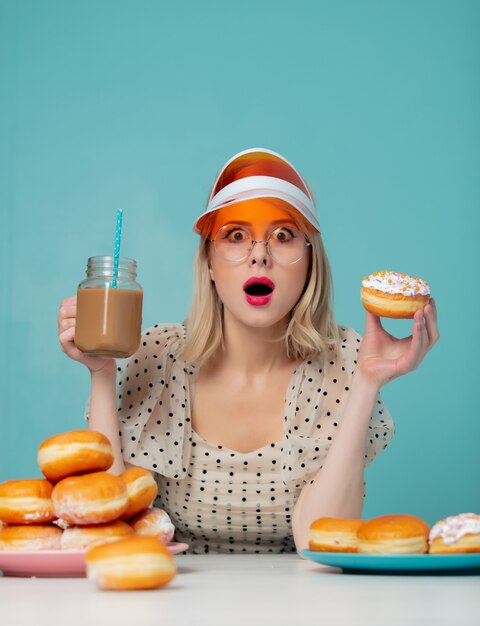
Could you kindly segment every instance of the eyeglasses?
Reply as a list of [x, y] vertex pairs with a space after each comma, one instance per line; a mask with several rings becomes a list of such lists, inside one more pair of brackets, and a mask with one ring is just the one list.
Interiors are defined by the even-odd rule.
[[214, 238], [208, 238], [214, 245], [215, 252], [226, 261], [233, 263], [239, 263], [248, 258], [255, 244], [264, 244], [273, 260], [283, 265], [289, 265], [298, 262], [305, 254], [307, 247], [311, 245], [302, 232], [291, 226], [284, 225], [274, 229], [266, 241], [254, 240], [248, 229], [243, 226], [232, 224], [226, 224], [218, 230]]

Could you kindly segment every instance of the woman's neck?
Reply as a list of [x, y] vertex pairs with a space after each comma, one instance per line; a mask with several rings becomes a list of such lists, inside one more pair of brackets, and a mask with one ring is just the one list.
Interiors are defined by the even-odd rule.
[[285, 343], [282, 339], [287, 327], [287, 320], [282, 320], [273, 326], [265, 327], [257, 327], [247, 326], [231, 316], [228, 311], [224, 311], [223, 328], [224, 343], [225, 349], [217, 355], [216, 364], [236, 370], [239, 376], [249, 377], [267, 374], [273, 370], [291, 366], [293, 361], [287, 357]]

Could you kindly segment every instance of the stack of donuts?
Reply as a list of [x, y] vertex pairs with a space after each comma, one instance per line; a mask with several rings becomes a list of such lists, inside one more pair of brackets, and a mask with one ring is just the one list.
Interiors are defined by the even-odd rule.
[[173, 558], [165, 546], [173, 539], [174, 528], [167, 513], [159, 508], [149, 508], [157, 494], [157, 485], [150, 471], [140, 468], [129, 468], [118, 477], [107, 472], [113, 463], [114, 457], [110, 442], [103, 434], [89, 430], [76, 430], [51, 437], [38, 446], [38, 464], [45, 478], [10, 480], [0, 484], [0, 550], [16, 550], [30, 551], [45, 550], [78, 550], [86, 552], [87, 574], [103, 588], [143, 588], [160, 586], [172, 579], [176, 572]]
[[431, 528], [417, 516], [400, 514], [379, 516], [366, 521], [355, 519], [340, 519], [325, 517], [316, 520], [310, 525], [309, 548], [313, 551], [395, 555], [416, 554], [451, 554], [480, 552], [480, 515], [466, 513], [446, 518], [438, 522]]

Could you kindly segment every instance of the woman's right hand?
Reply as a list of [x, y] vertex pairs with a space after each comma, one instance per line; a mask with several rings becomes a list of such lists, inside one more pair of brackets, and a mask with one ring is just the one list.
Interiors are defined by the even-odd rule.
[[75, 335], [75, 327], [77, 311], [77, 296], [72, 296], [61, 301], [58, 317], [58, 335], [61, 348], [64, 353], [72, 359], [86, 366], [92, 372], [96, 372], [106, 368], [116, 368], [115, 359], [109, 358], [87, 356], [77, 348], [74, 341]]

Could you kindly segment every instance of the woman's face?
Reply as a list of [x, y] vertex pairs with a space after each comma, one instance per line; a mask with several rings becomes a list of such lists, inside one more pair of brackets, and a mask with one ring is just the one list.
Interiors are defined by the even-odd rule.
[[[288, 321], [289, 313], [298, 301], [304, 289], [310, 262], [310, 248], [305, 246], [303, 258], [294, 263], [287, 265], [278, 263], [268, 252], [265, 244], [256, 243], [247, 259], [233, 263], [225, 259], [215, 251], [212, 243], [210, 247], [210, 274], [226, 312], [247, 326], [262, 328]], [[210, 237], [214, 238], [222, 227], [228, 224], [240, 225], [251, 233], [252, 239], [266, 242], [273, 230], [283, 225], [298, 228], [293, 209], [286, 210], [287, 204], [271, 199], [254, 199], [218, 210], [212, 226]], [[247, 282], [256, 279], [269, 279], [272, 290], [270, 294], [265, 293], [269, 289], [248, 286]], [[231, 229], [224, 229], [219, 236], [225, 236]]]

